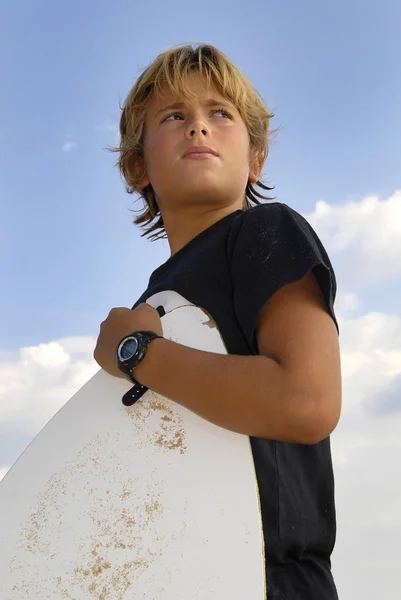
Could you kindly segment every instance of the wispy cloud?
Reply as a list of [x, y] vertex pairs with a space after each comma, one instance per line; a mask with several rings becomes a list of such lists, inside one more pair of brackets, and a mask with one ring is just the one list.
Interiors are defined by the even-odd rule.
[[61, 147], [61, 149], [65, 152], [71, 152], [71, 151], [76, 149], [77, 147], [77, 143], [70, 139], [72, 136], [68, 135], [66, 140], [64, 144]]
[[[375, 394], [366, 404], [367, 410], [372, 412], [375, 415], [382, 415], [398, 413], [401, 415], [401, 375], [398, 375], [393, 379], [385, 389]], [[397, 358], [398, 366], [401, 365], [401, 352], [399, 352]]]

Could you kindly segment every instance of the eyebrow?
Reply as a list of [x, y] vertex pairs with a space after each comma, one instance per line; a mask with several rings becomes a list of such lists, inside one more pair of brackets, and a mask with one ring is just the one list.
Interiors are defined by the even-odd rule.
[[[186, 103], [180, 102], [172, 104], [163, 107], [158, 110], [155, 114], [155, 118], [156, 118], [163, 112], [167, 110], [174, 109], [184, 108]], [[229, 107], [229, 106], [226, 102], [217, 100], [212, 98], [209, 98], [205, 103], [207, 107], [218, 106], [225, 106]]]

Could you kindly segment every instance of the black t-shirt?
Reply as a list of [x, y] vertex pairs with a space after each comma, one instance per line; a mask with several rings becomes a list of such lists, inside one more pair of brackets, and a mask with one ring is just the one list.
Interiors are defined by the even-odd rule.
[[[315, 231], [301, 215], [285, 204], [276, 202], [254, 206], [246, 211], [238, 210], [226, 216], [200, 233], [152, 273], [147, 289], [138, 300], [133, 308], [154, 294], [167, 290], [173, 290], [192, 303], [208, 311], [217, 324], [229, 354], [244, 355], [258, 355], [256, 331], [258, 313], [268, 299], [285, 284], [298, 281], [312, 269], [325, 297], [328, 309], [339, 331], [333, 307], [336, 294], [336, 279], [330, 260]], [[331, 572], [330, 556], [334, 546], [336, 531], [333, 473], [329, 438], [314, 445], [303, 445], [251, 437], [251, 444], [259, 488], [265, 543], [267, 600], [334, 600], [338, 599]]]

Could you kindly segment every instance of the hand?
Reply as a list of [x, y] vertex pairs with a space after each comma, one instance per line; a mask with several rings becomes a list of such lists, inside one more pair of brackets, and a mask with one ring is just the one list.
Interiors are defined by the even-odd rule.
[[130, 334], [135, 331], [144, 330], [152, 331], [159, 335], [163, 335], [162, 323], [159, 314], [156, 309], [145, 303], [141, 303], [133, 310], [124, 307], [111, 309], [108, 316], [100, 325], [100, 330], [93, 356], [100, 367], [110, 374], [117, 377], [124, 377], [116, 364], [116, 355], [118, 344], [125, 336]]

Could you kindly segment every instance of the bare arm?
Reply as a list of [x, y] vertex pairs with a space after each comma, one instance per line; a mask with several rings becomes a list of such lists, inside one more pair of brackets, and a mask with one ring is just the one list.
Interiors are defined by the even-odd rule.
[[135, 376], [140, 383], [188, 408], [202, 417], [227, 429], [248, 435], [295, 443], [314, 444], [328, 436], [336, 426], [340, 415], [341, 397], [340, 357], [337, 332], [334, 323], [325, 306], [323, 297], [313, 274], [309, 273], [300, 281], [286, 286], [277, 292], [264, 306], [259, 317], [257, 336], [260, 356], [221, 355], [193, 349], [165, 339], [156, 339], [152, 341], [145, 359], [135, 370]]

